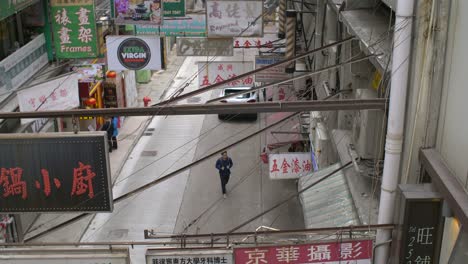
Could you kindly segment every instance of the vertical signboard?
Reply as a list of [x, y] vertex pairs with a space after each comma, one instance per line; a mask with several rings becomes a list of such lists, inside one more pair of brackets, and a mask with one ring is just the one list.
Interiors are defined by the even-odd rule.
[[164, 17], [181, 17], [185, 16], [185, 0], [163, 0], [163, 3]]
[[126, 70], [140, 70], [145, 69], [156, 70], [160, 70], [162, 66], [161, 57], [161, 42], [159, 37], [151, 36], [108, 36], [106, 41], [107, 45], [107, 54], [109, 70], [119, 71]]
[[115, 24], [142, 24], [161, 25], [163, 21], [163, 8], [161, 0], [148, 0], [144, 1], [142, 0], [138, 1], [132, 0], [114, 0], [114, 12], [115, 16], [114, 20]]
[[311, 157], [310, 153], [306, 152], [298, 152], [294, 153], [289, 153], [269, 154], [269, 175], [271, 179], [295, 179], [308, 174], [312, 172], [312, 168]]
[[[258, 82], [269, 83], [277, 81], [285, 80], [289, 77], [287, 73], [285, 73], [285, 66], [288, 64], [284, 64], [276, 67], [270, 68], [259, 72], [255, 74], [255, 81]], [[284, 57], [276, 56], [255, 56], [255, 69], [260, 69], [267, 66], [280, 62], [285, 59]]]
[[54, 43], [57, 58], [62, 58], [66, 59], [73, 58], [93, 58], [98, 56], [94, 1], [92, 0], [78, 0], [74, 1], [62, 0], [51, 0], [52, 24], [52, 28], [54, 36]]
[[372, 240], [352, 240], [354, 241], [328, 242], [308, 244], [284, 245], [259, 247], [239, 248], [234, 249], [235, 264], [270, 263], [308, 264], [314, 263], [321, 264], [338, 264], [342, 263], [365, 264], [370, 264], [372, 257]]
[[207, 0], [207, 29], [208, 37], [229, 37], [252, 36], [263, 36], [263, 1], [240, 1], [224, 0], [220, 1], [216, 0], [211, 1]]
[[401, 185], [400, 188], [402, 191], [402, 203], [403, 203], [401, 219], [401, 230], [398, 230], [400, 243], [400, 259], [399, 263], [438, 263], [441, 240], [441, 235], [443, 231], [442, 224], [442, 200], [438, 194], [432, 192], [427, 189], [420, 189], [430, 185]]
[[[253, 62], [231, 62], [223, 61], [221, 62], [198, 62], [198, 71], [199, 87], [203, 87], [215, 84], [253, 70]], [[244, 86], [253, 86], [253, 76], [248, 76], [243, 79], [234, 81], [224, 86], [238, 87]]]
[[190, 249], [176, 250], [152, 249], [148, 249], [146, 253], [146, 264], [159, 264], [176, 263], [180, 264], [184, 263], [213, 264], [233, 264], [233, 256], [232, 251], [228, 250], [218, 249]]
[[26, 212], [86, 212], [98, 211], [107, 212], [112, 211], [112, 194], [110, 188], [110, 175], [107, 136], [105, 132], [59, 133], [31, 134], [5, 134], [0, 136], [0, 213], [7, 212], [11, 213]]

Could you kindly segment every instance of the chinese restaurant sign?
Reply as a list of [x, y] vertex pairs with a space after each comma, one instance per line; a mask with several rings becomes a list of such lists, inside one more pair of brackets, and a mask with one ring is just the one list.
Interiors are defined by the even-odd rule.
[[36, 2], [35, 0], [1, 0], [0, 3], [0, 20], [1, 20], [22, 10], [23, 9]]
[[[224, 62], [226, 61], [219, 62], [215, 62], [209, 62], [208, 64], [205, 62], [198, 62], [198, 71], [199, 87], [203, 87], [215, 84], [234, 77], [247, 72], [253, 70], [253, 62]], [[234, 87], [245, 86], [253, 86], [253, 75], [244, 78], [244, 79], [234, 81], [225, 85], [228, 86]]]
[[[185, 16], [185, 0], [163, 0], [164, 17], [181, 17]], [[166, 23], [166, 21], [163, 22]]]
[[57, 58], [93, 58], [98, 56], [95, 16], [94, 1], [92, 0], [79, 0], [69, 3], [71, 1], [59, 0], [51, 0], [51, 11], [53, 16], [52, 23], [52, 27], [54, 35], [54, 40], [56, 55]]
[[114, 12], [116, 16], [114, 20], [115, 24], [142, 24], [161, 25], [163, 21], [163, 8], [161, 4], [161, 0], [132, 1], [130, 0], [114, 0]]
[[308, 152], [296, 152], [292, 153], [269, 154], [269, 175], [271, 179], [295, 179], [308, 174], [312, 172], [311, 158], [311, 154]]
[[[255, 74], [255, 81], [258, 82], [269, 83], [277, 81], [285, 80], [289, 77], [287, 73], [285, 73], [285, 66], [288, 64], [283, 64], [276, 67], [271, 68], [267, 69]], [[255, 56], [255, 69], [260, 69], [266, 66], [277, 63], [285, 59], [283, 57], [273, 56]]]
[[263, 20], [262, 16], [263, 10], [263, 1], [234, 1], [230, 0], [216, 1], [207, 0], [207, 29], [208, 37], [229, 37], [252, 36], [263, 36]]
[[106, 41], [107, 45], [107, 50], [108, 66], [109, 70], [121, 71], [122, 70], [140, 70], [144, 69], [157, 70], [161, 70], [161, 42], [159, 37], [153, 36], [108, 36]]
[[233, 56], [232, 38], [206, 38], [198, 37], [192, 38], [178, 37], [177, 40], [177, 56]]
[[233, 264], [233, 258], [232, 251], [228, 250], [212, 249], [211, 250], [197, 249], [175, 250], [148, 249], [146, 253], [146, 264], [153, 264], [183, 263], [202, 264]]
[[187, 19], [183, 19], [165, 20], [164, 25], [160, 26], [146, 25], [135, 25], [137, 35], [149, 35], [172, 36], [180, 36], [182, 37], [187, 36], [202, 37], [206, 36], [206, 19], [205, 15], [198, 15], [190, 14], [192, 15], [187, 15]]
[[66, 211], [75, 212], [94, 212], [98, 211], [107, 212], [112, 211], [112, 196], [110, 188], [110, 176], [107, 140], [105, 132], [59, 133], [33, 134], [4, 134], [0, 136], [0, 212], [62, 212]]
[[[78, 74], [73, 73], [35, 85], [21, 90], [17, 92], [19, 107], [21, 112], [29, 112], [51, 110], [68, 110], [79, 106]], [[35, 119], [27, 119], [23, 118], [20, 122], [27, 123], [32, 121]]]
[[353, 241], [320, 243], [294, 245], [274, 246], [243, 248], [234, 248], [235, 264], [247, 264], [254, 263], [273, 264], [278, 263], [301, 264], [310, 264], [314, 263], [325, 264], [341, 264], [345, 263], [362, 264], [370, 264], [372, 257], [372, 240], [357, 240]]

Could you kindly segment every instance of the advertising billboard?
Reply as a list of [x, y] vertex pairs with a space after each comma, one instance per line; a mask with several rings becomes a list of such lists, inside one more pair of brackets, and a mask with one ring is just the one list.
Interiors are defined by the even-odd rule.
[[162, 0], [114, 0], [114, 12], [115, 16], [114, 20], [115, 24], [129, 24], [134, 25], [138, 24], [155, 25], [161, 25], [163, 22], [163, 9]]
[[106, 38], [107, 48], [108, 68], [115, 71], [130, 70], [140, 70], [145, 69], [156, 70], [160, 70], [162, 66], [161, 57], [161, 42], [159, 37], [153, 36], [109, 36]]
[[0, 213], [37, 212], [109, 212], [113, 209], [107, 139], [106, 132], [59, 133], [29, 134], [0, 134]]

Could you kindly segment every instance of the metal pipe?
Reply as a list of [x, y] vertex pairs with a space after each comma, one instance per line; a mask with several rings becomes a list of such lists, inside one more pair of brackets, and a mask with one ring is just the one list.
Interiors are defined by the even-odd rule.
[[386, 105], [386, 99], [380, 98], [378, 99], [359, 99], [341, 100], [299, 101], [247, 103], [209, 104], [190, 104], [148, 107], [128, 108], [81, 109], [61, 111], [20, 112], [0, 112], [0, 119], [35, 118], [44, 117], [53, 118], [58, 117], [101, 116], [153, 116], [160, 115], [164, 116], [171, 115], [192, 115], [215, 114], [237, 114], [250, 113], [273, 112], [319, 111], [344, 110], [384, 109]]
[[[393, 39], [393, 53], [392, 70], [388, 122], [385, 150], [384, 166], [381, 189], [378, 220], [378, 224], [388, 224], [393, 222], [396, 199], [396, 191], [400, 174], [401, 156], [403, 140], [406, 101], [408, 86], [409, 64], [411, 52], [412, 32], [412, 28], [415, 0], [398, 0], [396, 6], [396, 14], [395, 27]], [[376, 264], [384, 264], [388, 262], [390, 250], [388, 245], [384, 245], [376, 250]], [[376, 243], [382, 243], [391, 239], [391, 232], [387, 230], [381, 230], [377, 232]]]
[[288, 59], [257, 69], [239, 75], [233, 78], [228, 79], [215, 84], [210, 85], [191, 92], [186, 93], [181, 95], [158, 103], [152, 106], [167, 105], [171, 103], [177, 102], [188, 98], [211, 90], [216, 89], [224, 85], [236, 80], [240, 80], [244, 78], [252, 75], [258, 72], [261, 72], [265, 70], [303, 58], [309, 56], [314, 53], [327, 49], [331, 47], [345, 43], [354, 39], [355, 37], [353, 36], [348, 38], [322, 46], [313, 50], [308, 51], [304, 53], [298, 55], [292, 58]]
[[285, 29], [286, 15], [286, 11], [287, 5], [286, 0], [279, 0], [279, 6], [278, 17], [279, 23], [278, 34], [278, 38], [283, 39], [285, 38]]
[[[295, 10], [287, 10], [286, 13], [286, 47], [285, 58], [287, 59], [295, 57], [296, 49], [296, 14]], [[295, 61], [293, 61], [286, 65], [285, 70], [286, 73], [293, 73], [295, 70]]]
[[274, 82], [256, 87], [253, 87], [250, 89], [220, 97], [206, 101], [209, 103], [222, 100], [228, 98], [236, 97], [239, 95], [262, 89], [281, 84], [289, 82], [307, 77], [324, 72], [328, 71], [332, 69], [338, 68], [348, 64], [354, 63], [366, 60], [374, 56], [378, 56], [381, 54], [372, 54], [360, 58], [349, 60], [345, 62], [339, 64], [333, 65], [317, 70], [304, 74], [296, 76], [283, 80]]

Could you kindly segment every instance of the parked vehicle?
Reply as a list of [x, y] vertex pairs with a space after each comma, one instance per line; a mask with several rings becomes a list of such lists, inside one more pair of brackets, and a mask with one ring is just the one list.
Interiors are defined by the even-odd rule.
[[[258, 94], [255, 90], [251, 92], [246, 93], [233, 97], [224, 99], [219, 102], [223, 103], [254, 103], [258, 101]], [[252, 114], [219, 114], [218, 117], [219, 119], [224, 120], [228, 119], [229, 120], [236, 118], [247, 118], [251, 120], [257, 120], [257, 113]], [[243, 91], [251, 89], [251, 87], [227, 87], [222, 90], [220, 96], [223, 97], [227, 95], [234, 94]]]

